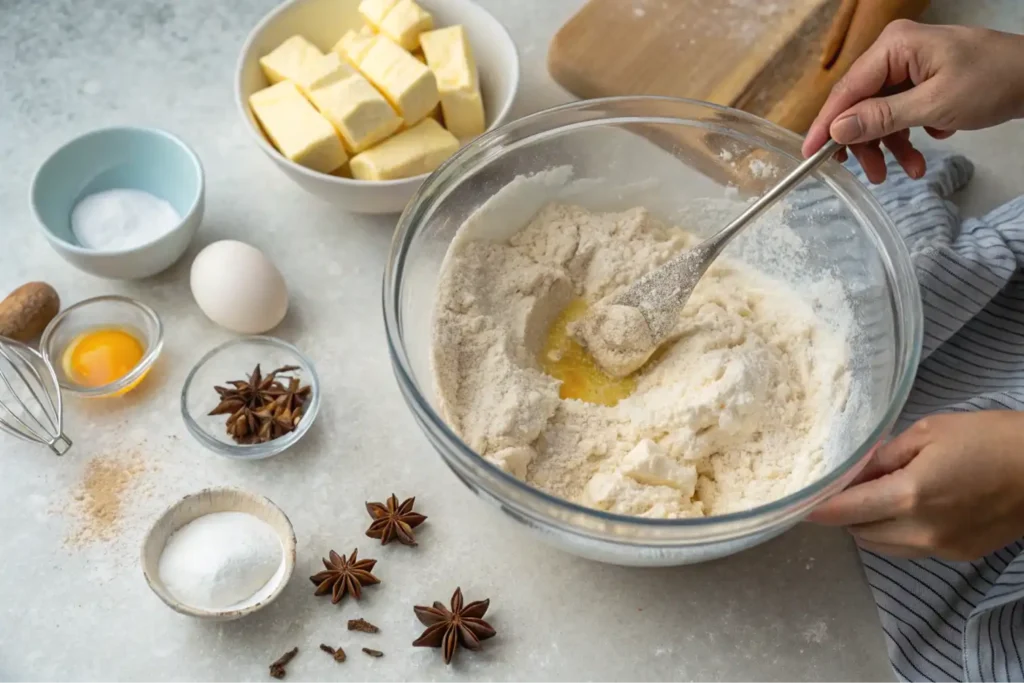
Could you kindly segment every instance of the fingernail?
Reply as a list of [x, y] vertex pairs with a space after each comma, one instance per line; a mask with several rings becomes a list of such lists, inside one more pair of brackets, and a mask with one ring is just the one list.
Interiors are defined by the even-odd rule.
[[851, 143], [857, 140], [861, 135], [863, 130], [860, 121], [856, 115], [849, 115], [833, 122], [830, 128], [832, 138], [837, 142], [845, 144]]

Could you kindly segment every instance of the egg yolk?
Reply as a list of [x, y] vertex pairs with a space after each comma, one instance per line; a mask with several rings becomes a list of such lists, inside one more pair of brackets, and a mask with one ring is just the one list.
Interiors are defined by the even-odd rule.
[[98, 329], [83, 333], [68, 346], [63, 355], [63, 365], [66, 374], [78, 384], [89, 387], [103, 386], [119, 380], [133, 370], [142, 359], [145, 351], [144, 346], [136, 336], [121, 328]]
[[550, 376], [561, 381], [559, 396], [564, 399], [576, 399], [600, 405], [613, 406], [631, 394], [636, 388], [635, 377], [615, 378], [603, 372], [590, 355], [568, 332], [567, 328], [570, 323], [581, 318], [587, 312], [587, 303], [582, 298], [571, 302], [552, 324], [538, 360], [543, 371]]

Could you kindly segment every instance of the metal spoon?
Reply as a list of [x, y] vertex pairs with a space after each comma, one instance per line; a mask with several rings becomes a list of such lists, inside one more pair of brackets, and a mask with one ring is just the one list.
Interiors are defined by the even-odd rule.
[[737, 234], [765, 212], [842, 147], [830, 139], [821, 149], [801, 163], [778, 183], [721, 230], [695, 247], [681, 253], [653, 271], [635, 281], [623, 292], [600, 302], [573, 328], [573, 334], [587, 349], [605, 372], [616, 377], [624, 377], [641, 367], [659, 347], [673, 335], [678, 323], [680, 313], [696, 285], [712, 263]]

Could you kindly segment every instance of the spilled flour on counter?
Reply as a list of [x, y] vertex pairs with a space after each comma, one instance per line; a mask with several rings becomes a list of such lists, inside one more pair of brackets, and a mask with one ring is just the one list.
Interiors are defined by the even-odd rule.
[[788, 285], [740, 262], [720, 259], [698, 285], [682, 313], [682, 335], [637, 373], [635, 391], [612, 407], [559, 397], [560, 382], [542, 372], [538, 357], [552, 323], [574, 298], [593, 302], [618, 291], [697, 241], [697, 236], [663, 224], [640, 208], [617, 213], [593, 213], [574, 205], [553, 203], [543, 207], [518, 233], [482, 237], [464, 225], [445, 259], [436, 302], [432, 358], [441, 415], [472, 449], [505, 470], [547, 492], [588, 506], [619, 513], [664, 518], [706, 516], [741, 510], [775, 500], [820, 477], [828, 437], [850, 391], [847, 340], [818, 318], [810, 304]]

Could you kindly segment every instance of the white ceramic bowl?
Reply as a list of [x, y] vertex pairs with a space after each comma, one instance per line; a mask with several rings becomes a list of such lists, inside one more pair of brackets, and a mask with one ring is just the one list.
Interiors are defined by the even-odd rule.
[[[32, 182], [30, 201], [47, 240], [59, 255], [78, 269], [98, 277], [128, 280], [146, 278], [167, 269], [183, 255], [201, 224], [204, 207], [204, 173], [198, 156], [177, 136], [159, 129], [134, 127], [118, 127], [97, 130], [73, 139], [54, 152], [40, 167]], [[81, 246], [72, 232], [70, 217], [74, 207], [84, 196], [116, 188], [125, 188], [142, 190], [170, 202], [182, 219], [172, 230], [152, 241], [129, 249], [92, 249]]]
[[[244, 125], [256, 143], [288, 177], [310, 192], [346, 210], [362, 213], [396, 213], [402, 211], [427, 174], [393, 181], [363, 181], [316, 172], [301, 166], [280, 155], [263, 134], [248, 105], [248, 96], [268, 85], [257, 61], [292, 35], [302, 35], [324, 51], [328, 51], [346, 30], [360, 27], [363, 23], [357, 11], [359, 0], [290, 0], [276, 8], [259, 23], [246, 40], [237, 67], [235, 85], [236, 102]], [[461, 23], [465, 27], [478, 67], [488, 129], [498, 126], [508, 117], [519, 83], [519, 61], [515, 44], [506, 30], [492, 15], [471, 0], [417, 0], [433, 15], [437, 28]]]
[[[238, 489], [226, 488], [210, 488], [186, 496], [170, 507], [160, 516], [144, 540], [141, 555], [142, 568], [148, 585], [163, 602], [179, 613], [206, 620], [223, 621], [238, 619], [261, 609], [275, 600], [287, 584], [294, 570], [296, 555], [296, 541], [293, 527], [285, 513], [267, 498]], [[245, 606], [220, 610], [206, 610], [184, 604], [172, 595], [160, 578], [159, 565], [161, 555], [171, 535], [195, 519], [214, 512], [242, 512], [250, 514], [270, 525], [279, 537], [283, 551], [283, 571], [279, 570], [271, 580], [273, 584], [265, 594]]]

